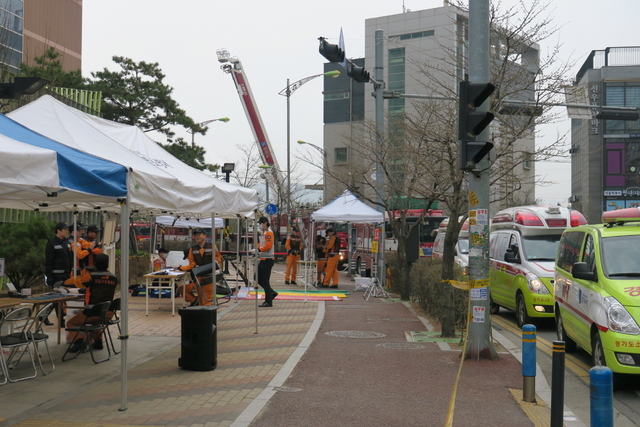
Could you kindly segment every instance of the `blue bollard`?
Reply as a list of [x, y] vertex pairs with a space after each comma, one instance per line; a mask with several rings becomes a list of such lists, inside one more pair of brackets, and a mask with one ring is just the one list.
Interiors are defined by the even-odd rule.
[[613, 375], [611, 369], [605, 366], [595, 366], [590, 369], [590, 409], [591, 427], [614, 427], [613, 406]]
[[526, 402], [535, 402], [535, 387], [536, 365], [536, 327], [530, 323], [522, 326], [522, 364], [523, 386], [523, 400]]

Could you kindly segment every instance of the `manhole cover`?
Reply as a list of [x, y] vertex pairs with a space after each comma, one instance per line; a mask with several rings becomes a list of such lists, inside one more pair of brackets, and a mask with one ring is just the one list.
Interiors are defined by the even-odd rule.
[[417, 319], [405, 318], [385, 318], [382, 320], [386, 321], [399, 322], [415, 322], [419, 321]]
[[366, 331], [332, 331], [324, 333], [327, 335], [340, 338], [383, 338], [387, 336], [381, 333]]
[[375, 346], [392, 349], [404, 349], [408, 350], [415, 349], [421, 349], [426, 347], [420, 344], [410, 343], [384, 343], [382, 344], [378, 344]]
[[290, 387], [274, 387], [274, 389], [272, 390], [283, 392], [297, 392], [302, 391], [302, 389]]
[[339, 304], [341, 305], [328, 305], [329, 308], [337, 308], [344, 309], [342, 308], [361, 309], [367, 309], [371, 308], [369, 306], [361, 305], [343, 305]]

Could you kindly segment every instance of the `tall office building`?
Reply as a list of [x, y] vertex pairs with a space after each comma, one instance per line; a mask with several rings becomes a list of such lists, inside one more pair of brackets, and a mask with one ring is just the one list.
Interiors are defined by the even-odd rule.
[[[640, 207], [640, 121], [608, 120], [599, 120], [595, 116], [600, 109], [593, 107], [591, 119], [572, 119], [571, 140], [571, 167], [572, 172], [570, 201], [573, 207], [582, 212], [590, 223], [600, 223], [602, 211], [633, 207]], [[576, 76], [576, 85], [583, 88], [589, 103], [595, 106], [640, 107], [640, 47], [612, 47], [601, 50], [592, 51]]]
[[[383, 60], [385, 89], [405, 94], [429, 95], [443, 92], [435, 89], [434, 81], [449, 88], [451, 93], [457, 93], [458, 81], [464, 79], [467, 72], [465, 59], [468, 18], [465, 12], [454, 6], [436, 8], [368, 19], [365, 22], [365, 58], [353, 60], [358, 65], [364, 65], [373, 77], [375, 58], [375, 30], [382, 30], [384, 34]], [[324, 96], [324, 130], [325, 166], [341, 175], [340, 169], [346, 173], [362, 160], [352, 154], [350, 141], [361, 136], [363, 120], [375, 121], [375, 99], [370, 95], [374, 87], [369, 83], [358, 83], [347, 77], [346, 71], [337, 64], [325, 64], [325, 71], [337, 69], [343, 73], [336, 79], [325, 79]], [[531, 161], [520, 163], [513, 171], [511, 178], [505, 177], [500, 186], [493, 186], [492, 200], [499, 200], [491, 208], [499, 209], [506, 205], [523, 202], [533, 203], [535, 199], [535, 165]], [[414, 100], [402, 98], [385, 100], [385, 123], [390, 118], [402, 118], [405, 112], [410, 116], [416, 113]], [[344, 191], [344, 187], [325, 173], [324, 201], [329, 201]], [[537, 72], [539, 60], [538, 46], [532, 42], [522, 57], [528, 62], [525, 66], [533, 72]], [[529, 136], [514, 143], [514, 151], [532, 153], [536, 150], [532, 131]], [[361, 48], [347, 45], [346, 52], [357, 51]], [[514, 195], [509, 189], [515, 184], [519, 189]], [[425, 75], [424, 64], [428, 64], [430, 76]], [[388, 123], [384, 124], [388, 132]]]
[[70, 71], [81, 69], [82, 61], [82, 0], [0, 0], [0, 63], [5, 64], [10, 72], [17, 72], [21, 61], [33, 65], [33, 59], [44, 54], [52, 46], [59, 54], [64, 71]]

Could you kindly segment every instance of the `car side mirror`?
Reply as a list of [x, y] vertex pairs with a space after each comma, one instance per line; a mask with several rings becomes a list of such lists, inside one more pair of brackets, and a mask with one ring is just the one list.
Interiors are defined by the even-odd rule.
[[505, 261], [511, 263], [520, 263], [520, 260], [515, 253], [509, 250], [505, 253]]
[[579, 279], [593, 281], [597, 281], [597, 277], [595, 272], [589, 271], [586, 262], [578, 262], [573, 264], [571, 271], [572, 276], [576, 279]]

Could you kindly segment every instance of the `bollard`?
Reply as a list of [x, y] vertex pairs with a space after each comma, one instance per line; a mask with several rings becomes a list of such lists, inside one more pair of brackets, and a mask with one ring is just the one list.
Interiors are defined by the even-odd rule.
[[552, 366], [551, 402], [551, 418], [550, 427], [563, 427], [564, 392], [565, 360], [565, 341], [553, 341]]
[[523, 386], [523, 400], [526, 402], [535, 402], [535, 387], [536, 365], [536, 327], [530, 323], [522, 326], [522, 364]]
[[611, 369], [605, 366], [595, 366], [590, 369], [590, 398], [591, 412], [590, 410], [591, 427], [614, 427], [613, 408], [613, 375]]

